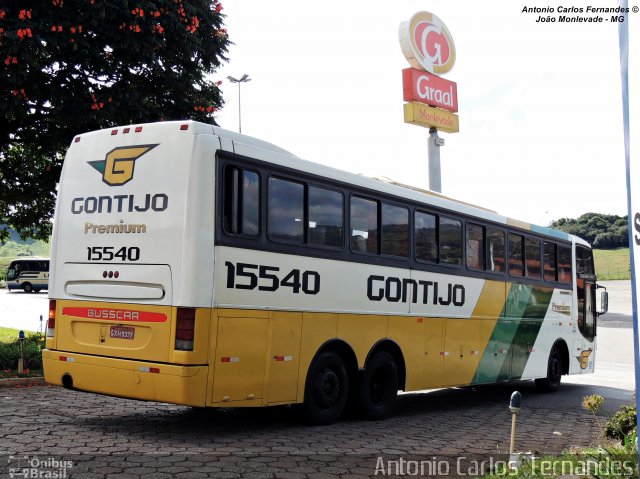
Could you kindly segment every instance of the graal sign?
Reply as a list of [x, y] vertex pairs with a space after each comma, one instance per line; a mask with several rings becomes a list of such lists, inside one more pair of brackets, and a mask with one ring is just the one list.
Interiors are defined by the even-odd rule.
[[401, 49], [412, 67], [438, 75], [444, 74], [452, 69], [456, 56], [455, 47], [452, 37], [444, 23], [434, 14], [422, 11], [413, 15], [409, 21], [401, 23], [399, 33]]

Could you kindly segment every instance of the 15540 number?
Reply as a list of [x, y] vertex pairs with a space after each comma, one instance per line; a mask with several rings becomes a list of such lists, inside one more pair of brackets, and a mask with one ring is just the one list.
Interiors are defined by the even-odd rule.
[[242, 263], [235, 264], [227, 261], [225, 265], [227, 269], [227, 288], [234, 289], [254, 290], [274, 292], [282, 287], [289, 287], [294, 294], [305, 293], [303, 294], [314, 295], [320, 291], [320, 276], [318, 272], [314, 271], [302, 271], [298, 269], [293, 269], [281, 278], [279, 267]]
[[87, 261], [111, 261], [116, 260], [136, 262], [140, 259], [140, 247], [121, 247], [116, 251], [116, 247], [87, 247]]

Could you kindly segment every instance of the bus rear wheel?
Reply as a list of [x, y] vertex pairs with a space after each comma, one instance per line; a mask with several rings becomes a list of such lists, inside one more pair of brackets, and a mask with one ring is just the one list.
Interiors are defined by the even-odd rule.
[[396, 403], [398, 388], [398, 373], [395, 360], [390, 353], [382, 351], [375, 354], [369, 361], [364, 371], [360, 374], [357, 392], [357, 403], [358, 413], [366, 419], [381, 419], [390, 415]]
[[563, 364], [561, 354], [558, 348], [554, 348], [550, 354], [548, 362], [547, 373], [547, 377], [538, 379], [535, 380], [535, 385], [538, 391], [543, 392], [553, 392], [557, 390], [561, 382], [563, 368]]
[[325, 351], [315, 358], [309, 370], [305, 387], [304, 409], [307, 420], [313, 424], [322, 425], [329, 424], [336, 421], [344, 410], [348, 395], [348, 376], [345, 364], [340, 355], [333, 351]]

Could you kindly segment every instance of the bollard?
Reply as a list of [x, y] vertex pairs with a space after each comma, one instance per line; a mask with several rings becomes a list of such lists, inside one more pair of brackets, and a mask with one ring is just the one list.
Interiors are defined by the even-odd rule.
[[512, 456], [514, 452], [515, 441], [516, 419], [517, 415], [520, 411], [521, 407], [521, 394], [516, 390], [511, 396], [510, 400], [509, 409], [512, 413], [512, 418], [511, 437], [509, 453]]
[[20, 357], [18, 363], [18, 374], [23, 374], [24, 372], [24, 353], [23, 346], [25, 338], [25, 334], [23, 330], [20, 330], [19, 333], [18, 340], [19, 338], [20, 350]]

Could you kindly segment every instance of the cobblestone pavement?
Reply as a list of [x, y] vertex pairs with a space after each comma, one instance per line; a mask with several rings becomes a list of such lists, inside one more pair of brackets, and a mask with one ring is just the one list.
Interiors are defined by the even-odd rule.
[[[523, 410], [518, 417], [517, 450], [552, 453], [593, 444], [597, 433], [596, 419], [577, 405], [569, 410], [549, 409], [530, 383], [444, 390], [401, 395], [393, 417], [383, 421], [364, 421], [348, 418], [330, 426], [314, 427], [304, 424], [296, 408], [236, 409], [221, 410], [200, 409], [106, 397], [48, 386], [1, 389], [0, 476], [29, 477], [20, 474], [33, 470], [40, 471], [40, 477], [114, 478], [235, 478], [239, 477], [304, 479], [361, 478], [373, 476], [378, 468], [403, 461], [422, 461], [423, 472], [437, 463], [442, 477], [470, 464], [508, 451], [511, 419], [507, 406], [512, 390], [519, 389], [523, 395]], [[576, 394], [577, 385], [564, 385], [556, 395]], [[442, 466], [441, 460], [448, 461], [451, 467]]]

